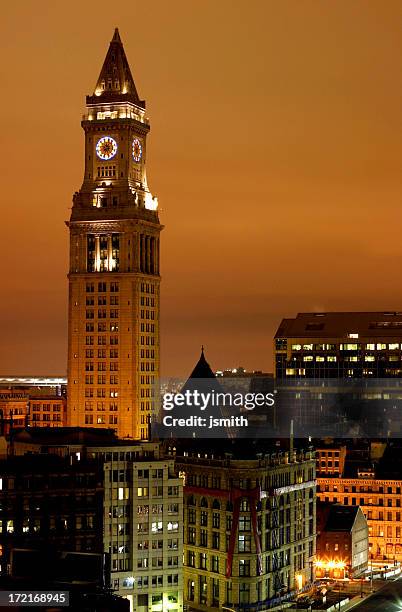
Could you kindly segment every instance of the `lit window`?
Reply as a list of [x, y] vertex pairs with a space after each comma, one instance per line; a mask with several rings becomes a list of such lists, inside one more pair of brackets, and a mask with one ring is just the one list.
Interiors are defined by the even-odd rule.
[[337, 361], [337, 357], [335, 356], [327, 356], [327, 361], [330, 362], [335, 362]]
[[377, 343], [376, 347], [378, 351], [379, 350], [385, 350], [387, 347], [387, 345], [383, 343]]
[[365, 361], [368, 362], [374, 362], [375, 360], [375, 356], [370, 355], [366, 355], [365, 357]]
[[303, 346], [303, 350], [313, 350], [313, 344], [304, 344]]
[[390, 343], [388, 346], [389, 350], [399, 350], [399, 343]]
[[347, 337], [353, 339], [357, 339], [359, 338], [359, 334], [357, 333], [349, 333], [348, 332]]
[[302, 347], [301, 346], [300, 344], [294, 344], [290, 346], [293, 351], [300, 351]]
[[168, 532], [169, 531], [178, 531], [178, 522], [171, 522], [169, 521], [167, 525]]
[[304, 362], [308, 362], [313, 361], [313, 356], [311, 355], [306, 355], [308, 356], [304, 356], [303, 359]]
[[366, 349], [369, 350], [375, 350], [376, 347], [375, 344], [369, 343], [370, 344], [366, 344]]

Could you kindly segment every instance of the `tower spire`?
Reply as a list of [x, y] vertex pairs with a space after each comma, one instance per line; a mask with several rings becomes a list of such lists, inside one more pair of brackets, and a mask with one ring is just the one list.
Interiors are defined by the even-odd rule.
[[121, 39], [119, 33], [118, 27], [116, 27], [114, 31], [114, 35], [112, 41], [113, 42], [120, 42], [121, 44]]
[[98, 104], [104, 102], [131, 102], [138, 106], [145, 108], [145, 102], [140, 100], [119, 33], [118, 27], [116, 27], [100, 73], [98, 77], [93, 95], [87, 97], [87, 103], [92, 104]]

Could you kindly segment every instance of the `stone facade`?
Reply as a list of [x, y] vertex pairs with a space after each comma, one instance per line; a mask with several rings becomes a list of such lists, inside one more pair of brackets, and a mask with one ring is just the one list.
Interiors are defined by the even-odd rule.
[[123, 438], [147, 439], [154, 382], [159, 375], [159, 234], [162, 228], [159, 222], [156, 200], [148, 189], [146, 174], [146, 138], [150, 128], [145, 112], [145, 103], [139, 99], [119, 35], [116, 29], [93, 95], [87, 97], [87, 111], [82, 122], [85, 135], [85, 169], [82, 187], [74, 196], [71, 217], [68, 225], [70, 232], [68, 372], [68, 400], [67, 425], [74, 426], [111, 427]]
[[[116, 462], [113, 452], [105, 464], [104, 536], [105, 550], [111, 551], [111, 567], [112, 587], [115, 591], [129, 599], [132, 612], [147, 612], [160, 611], [181, 612], [183, 608], [183, 481], [175, 475], [173, 460], [158, 458], [158, 444], [149, 444], [138, 450], [132, 461], [120, 460], [120, 453]], [[147, 454], [154, 457], [147, 460]]]
[[229, 456], [225, 459], [216, 459], [213, 454], [195, 453], [177, 457], [177, 468], [185, 480], [184, 503], [184, 596], [190, 608], [203, 611], [227, 607], [237, 610], [247, 610], [250, 604], [269, 605], [280, 596], [301, 590], [314, 580], [315, 530], [315, 469], [314, 452], [269, 454], [257, 459], [237, 459]]

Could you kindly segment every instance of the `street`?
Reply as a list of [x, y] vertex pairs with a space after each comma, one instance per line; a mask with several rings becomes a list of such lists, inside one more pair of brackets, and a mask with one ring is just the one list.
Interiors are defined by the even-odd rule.
[[402, 578], [391, 581], [383, 588], [380, 591], [361, 603], [354, 607], [355, 610], [366, 612], [398, 612], [398, 611], [402, 612]]

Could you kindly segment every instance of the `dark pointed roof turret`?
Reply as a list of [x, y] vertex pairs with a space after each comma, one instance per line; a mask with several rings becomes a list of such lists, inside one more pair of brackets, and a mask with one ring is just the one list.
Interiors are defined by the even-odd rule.
[[201, 348], [201, 354], [199, 359], [191, 374], [190, 375], [189, 379], [200, 378], [208, 379], [209, 378], [216, 378], [208, 362], [206, 361], [204, 353], [204, 345]]

